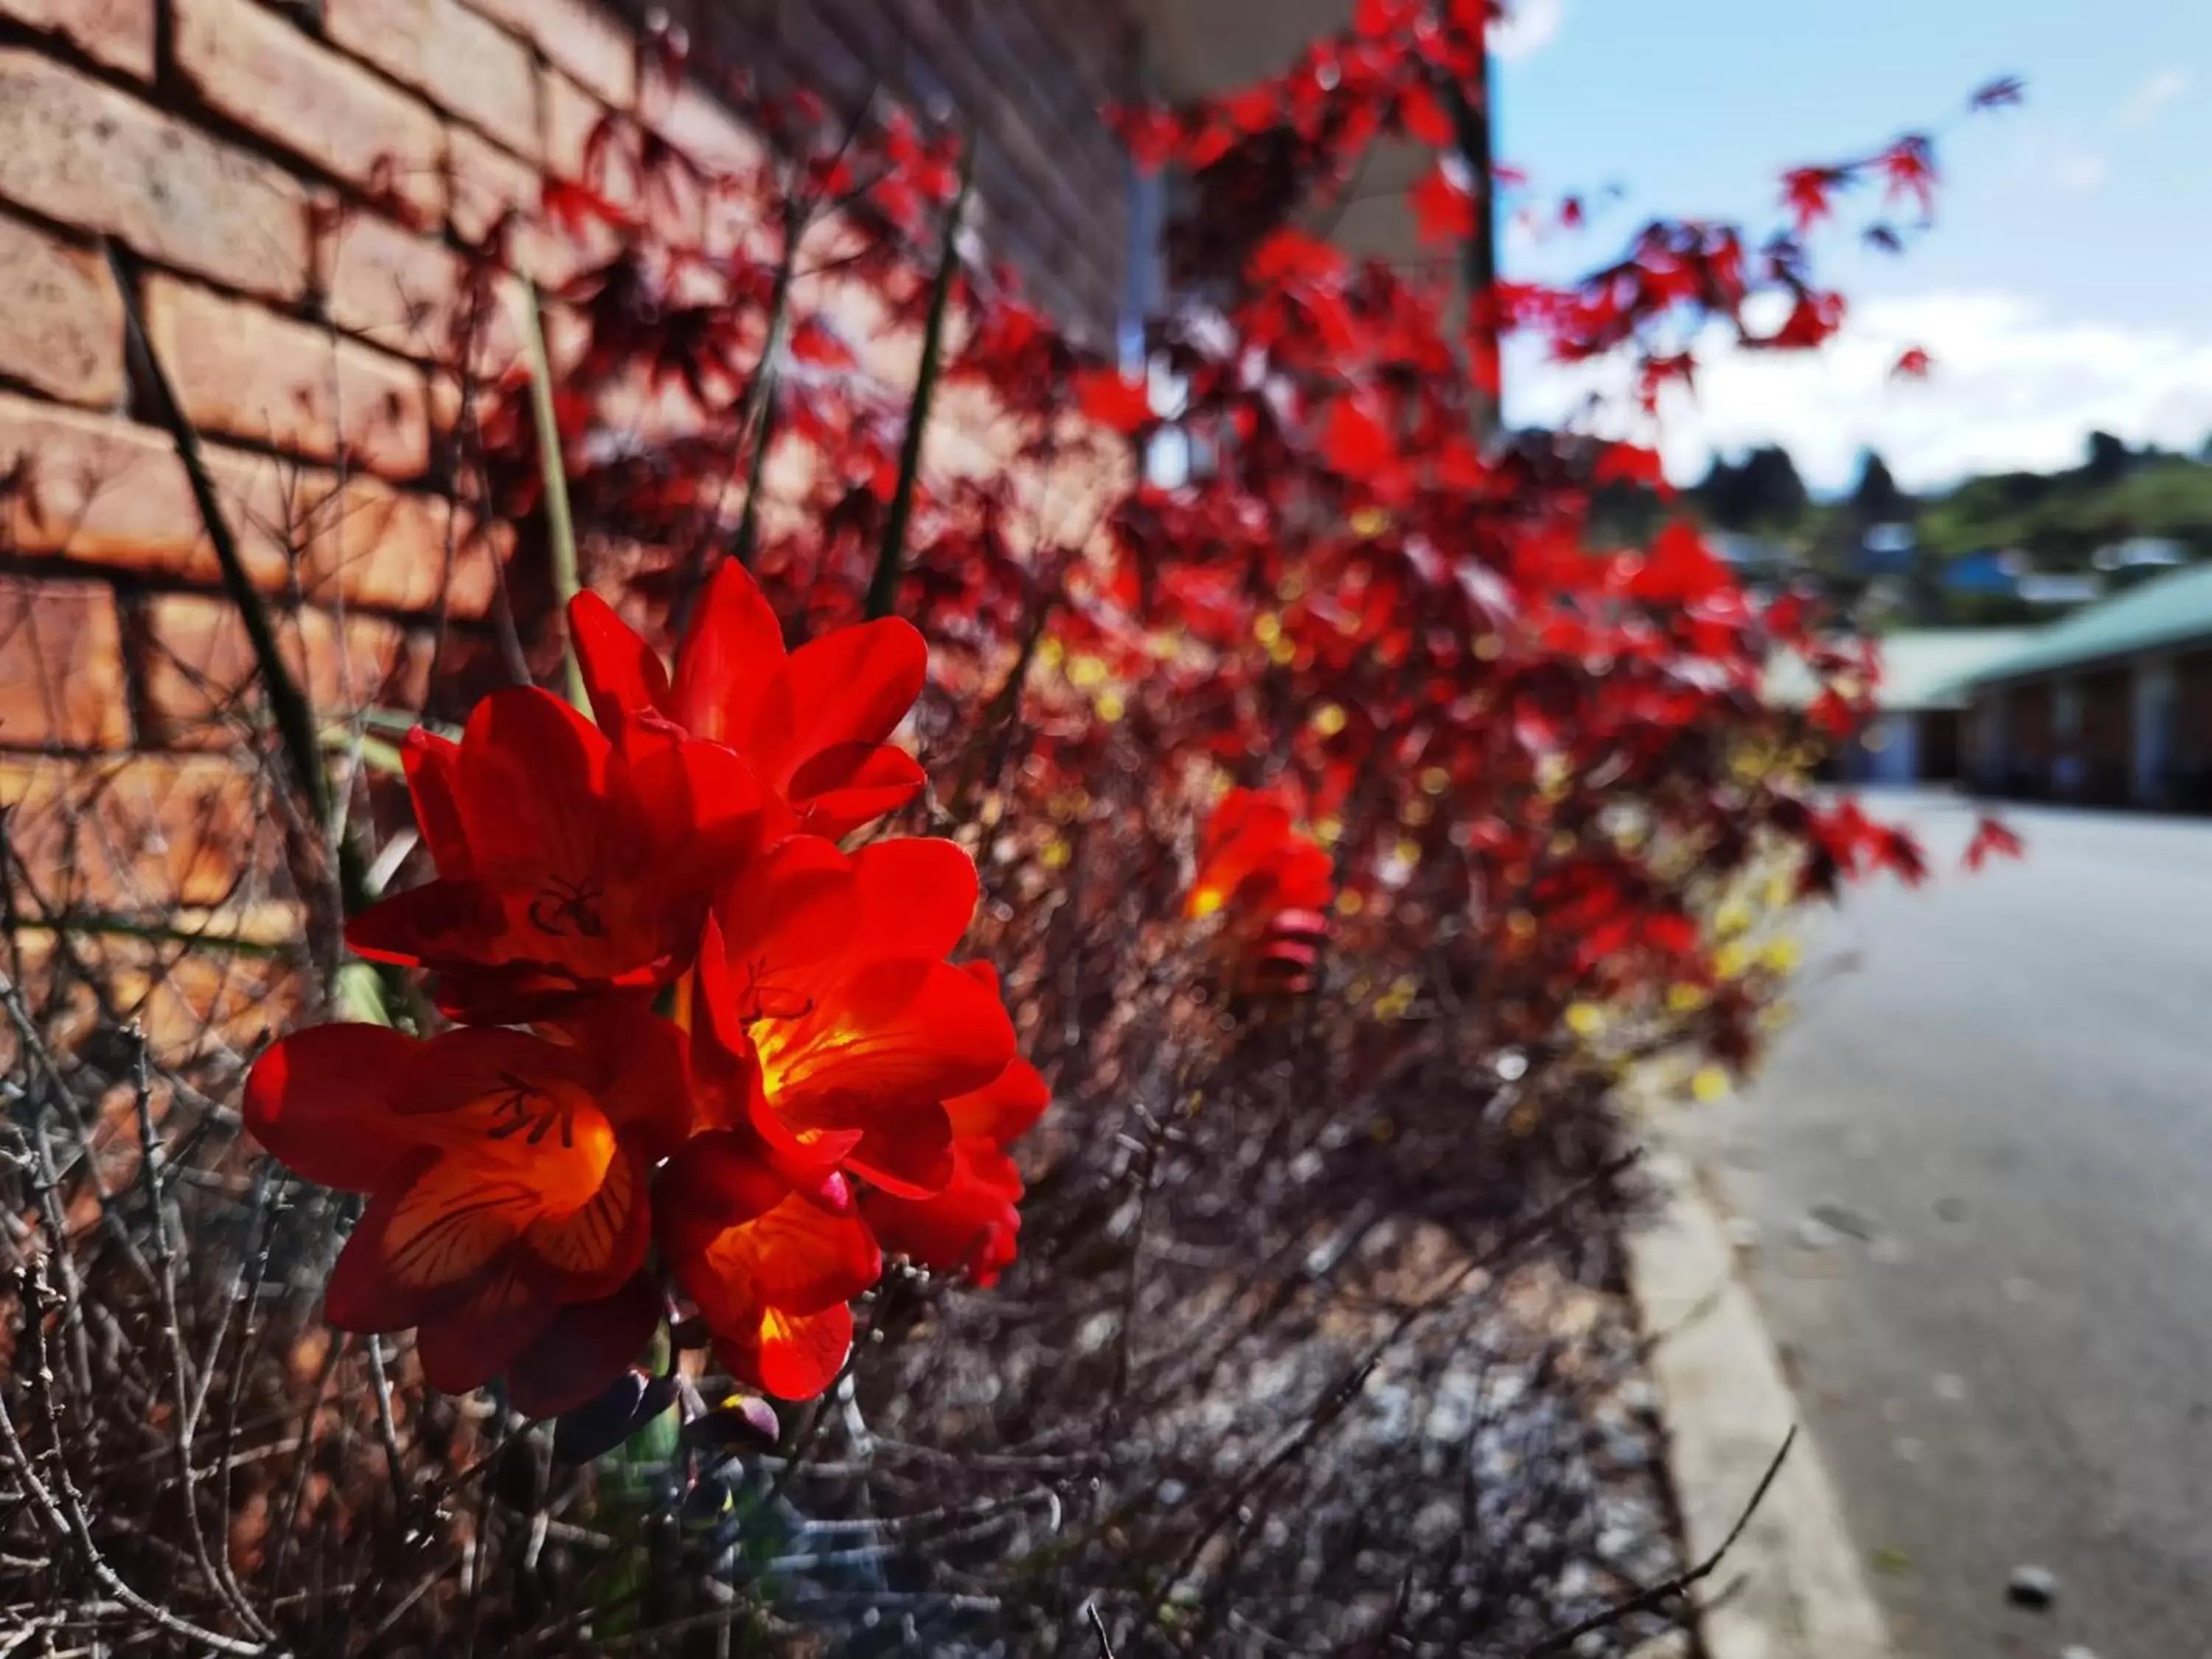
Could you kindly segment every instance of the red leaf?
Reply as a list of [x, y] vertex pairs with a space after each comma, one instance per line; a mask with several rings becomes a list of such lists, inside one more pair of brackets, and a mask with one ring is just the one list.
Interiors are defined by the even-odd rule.
[[1443, 149], [1451, 145], [1454, 137], [1453, 125], [1447, 112], [1426, 85], [1417, 82], [1408, 86], [1402, 94], [1400, 113], [1405, 133], [1416, 142], [1434, 149]]
[[1382, 424], [1349, 398], [1340, 398], [1332, 404], [1322, 440], [1322, 450], [1331, 467], [1350, 477], [1370, 480], [1392, 465], [1395, 459], [1395, 447]]
[[1613, 444], [1602, 453], [1593, 472], [1593, 483], [1599, 485], [1617, 482], [1637, 483], [1654, 488], [1663, 488], [1664, 477], [1661, 458], [1658, 452], [1626, 444]]
[[1891, 371], [1891, 379], [1927, 380], [1933, 366], [1933, 359], [1924, 349], [1917, 346], [1907, 349], [1900, 354]]
[[1153, 421], [1149, 386], [1143, 380], [1128, 380], [1113, 370], [1082, 370], [1073, 377], [1079, 407], [1087, 418], [1125, 435], [1136, 434]]
[[1352, 18], [1352, 32], [1364, 38], [1372, 40], [1388, 33], [1405, 22], [1409, 9], [1406, 0], [1358, 0]]
[[1474, 204], [1471, 195], [1455, 180], [1455, 160], [1449, 157], [1440, 160], [1413, 188], [1409, 196], [1421, 242], [1431, 244], [1462, 240], [1472, 234], [1475, 227]]
[[1985, 817], [1980, 819], [1962, 860], [1964, 868], [1978, 872], [1993, 856], [2018, 860], [2024, 856], [2025, 846], [2020, 836], [1998, 819]]
[[1822, 219], [1832, 214], [1832, 193], [1850, 182], [1850, 174], [1842, 168], [1808, 167], [1792, 169], [1784, 175], [1784, 201], [1794, 216], [1796, 231], [1801, 235]]

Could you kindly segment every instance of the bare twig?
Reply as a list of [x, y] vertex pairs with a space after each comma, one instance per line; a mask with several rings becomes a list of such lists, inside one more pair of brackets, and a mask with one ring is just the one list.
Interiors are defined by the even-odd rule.
[[1778, 1448], [1746, 1506], [1719, 1547], [1697, 1565], [1662, 1583], [1648, 1588], [1526, 1651], [1522, 1659], [1534, 1659], [1565, 1650], [1587, 1635], [1617, 1625], [1638, 1613], [1671, 1607], [1717, 1571], [1739, 1540], [1770, 1491], [1796, 1439], [1798, 1430], [1793, 1425]]
[[1100, 1659], [1116, 1659], [1109, 1629], [1096, 1601], [1092, 1601], [1085, 1603], [1085, 1611], [1097, 1641]]

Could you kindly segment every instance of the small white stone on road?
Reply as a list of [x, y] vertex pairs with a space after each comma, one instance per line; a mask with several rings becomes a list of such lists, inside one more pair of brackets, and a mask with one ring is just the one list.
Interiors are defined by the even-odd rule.
[[1794, 1230], [1795, 1243], [1802, 1249], [1813, 1251], [1826, 1250], [1835, 1244], [1838, 1236], [1833, 1231], [1819, 1220], [1808, 1216], [1798, 1221]]
[[2048, 1610], [2057, 1599], [2060, 1585], [2056, 1575], [2039, 1566], [2022, 1565], [2013, 1570], [2007, 1588], [2007, 1600], [2014, 1606], [2038, 1611]]
[[1968, 1385], [1963, 1377], [1954, 1373], [1938, 1373], [1932, 1380], [1932, 1389], [1937, 1398], [1951, 1403], [1963, 1402], [1968, 1396]]
[[1899, 1461], [1910, 1465], [1918, 1464], [1924, 1460], [1926, 1450], [1924, 1443], [1917, 1437], [1898, 1437], [1893, 1443], [1893, 1452]]

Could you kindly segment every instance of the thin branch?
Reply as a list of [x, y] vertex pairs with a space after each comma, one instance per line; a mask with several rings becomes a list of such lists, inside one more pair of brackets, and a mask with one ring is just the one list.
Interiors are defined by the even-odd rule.
[[1641, 1592], [1525, 1651], [1521, 1659], [1537, 1659], [1570, 1649], [1585, 1635], [1615, 1626], [1640, 1613], [1654, 1610], [1680, 1601], [1688, 1591], [1713, 1574], [1738, 1542], [1774, 1484], [1797, 1437], [1798, 1429], [1793, 1425], [1781, 1443], [1746, 1506], [1719, 1547], [1697, 1566]]
[[1108, 1627], [1096, 1601], [1092, 1601], [1085, 1603], [1085, 1612], [1097, 1638], [1101, 1659], [1116, 1659]]
[[51, 1488], [40, 1477], [3, 1405], [0, 1407], [0, 1450], [14, 1468], [51, 1531], [73, 1543], [86, 1571], [113, 1600], [172, 1635], [216, 1653], [251, 1656], [268, 1653], [266, 1643], [234, 1638], [204, 1628], [146, 1598], [119, 1577], [99, 1550], [67, 1465], [64, 1437], [54, 1397], [53, 1376], [48, 1358], [44, 1328], [44, 1312], [59, 1303], [61, 1292], [51, 1284], [41, 1285], [27, 1264], [16, 1273], [16, 1289], [23, 1308], [22, 1334], [30, 1364], [25, 1376], [52, 1444], [47, 1460], [55, 1473]]

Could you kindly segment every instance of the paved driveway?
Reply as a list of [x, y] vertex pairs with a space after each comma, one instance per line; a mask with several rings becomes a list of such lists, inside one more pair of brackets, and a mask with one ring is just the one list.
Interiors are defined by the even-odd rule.
[[[1752, 1278], [1905, 1655], [1918, 1659], [2064, 1654], [2075, 1644], [2102, 1659], [2201, 1659], [2212, 1655], [2212, 823], [2050, 810], [2008, 814], [2029, 842], [2029, 860], [1911, 893], [1887, 885], [1808, 927], [1802, 1011], [1753, 1088], [1698, 1123], [1694, 1140], [1754, 1249]], [[1954, 866], [1972, 815], [1956, 803], [1873, 796], [1868, 804], [1919, 827], [1940, 870]], [[2006, 1606], [2007, 1577], [2023, 1563], [2056, 1573], [2060, 1598], [2045, 1615]]]

